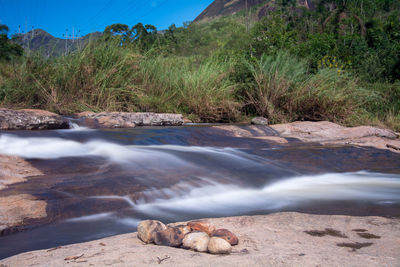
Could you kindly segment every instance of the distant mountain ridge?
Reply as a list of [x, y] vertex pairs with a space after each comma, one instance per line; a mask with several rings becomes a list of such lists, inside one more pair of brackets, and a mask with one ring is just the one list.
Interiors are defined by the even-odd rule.
[[[246, 7], [249, 8], [260, 5], [257, 15], [259, 17], [265, 16], [265, 15], [269, 9], [273, 9], [276, 1], [272, 0], [215, 0], [193, 21], [197, 22], [200, 21], [213, 19], [218, 17], [231, 15], [241, 11], [245, 9]], [[310, 0], [296, 0], [296, 6], [303, 7], [309, 9], [314, 9], [315, 7], [314, 1]]]
[[100, 37], [103, 33], [97, 32], [91, 33], [82, 37], [78, 39], [73, 40], [69, 39], [63, 39], [55, 37], [43, 30], [39, 29], [36, 29], [25, 34], [17, 34], [12, 37], [12, 41], [19, 44], [27, 51], [39, 51], [43, 55], [47, 57], [59, 56], [65, 54], [67, 54], [80, 48], [84, 48], [88, 43], [90, 39], [96, 39]]

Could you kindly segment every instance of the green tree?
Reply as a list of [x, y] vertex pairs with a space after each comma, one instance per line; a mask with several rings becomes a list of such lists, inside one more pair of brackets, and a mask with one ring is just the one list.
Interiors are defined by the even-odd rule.
[[6, 25], [0, 24], [0, 60], [10, 61], [13, 57], [19, 57], [23, 55], [23, 48], [19, 45], [11, 42], [7, 35], [9, 30], [9, 29]]

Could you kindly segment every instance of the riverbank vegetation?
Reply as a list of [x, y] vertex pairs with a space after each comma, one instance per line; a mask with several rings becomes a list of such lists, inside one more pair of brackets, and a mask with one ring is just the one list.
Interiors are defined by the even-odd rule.
[[367, 124], [379, 124], [400, 130], [400, 5], [398, 1], [319, 1], [315, 11], [297, 7], [294, 1], [278, 1], [265, 17], [259, 20], [244, 12], [206, 22], [189, 23], [181, 27], [172, 26], [159, 33], [154, 26], [138, 24], [132, 27], [121, 24], [111, 25], [105, 29], [102, 39], [93, 40], [83, 49], [57, 58], [45, 58], [38, 53], [22, 56], [11, 55], [0, 62], [0, 100], [2, 106], [40, 108], [64, 114], [85, 111], [134, 111], [179, 112], [185, 114], [194, 121], [209, 122], [235, 122], [245, 120], [247, 116], [266, 116], [274, 123], [298, 120], [328, 120], [348, 125]]

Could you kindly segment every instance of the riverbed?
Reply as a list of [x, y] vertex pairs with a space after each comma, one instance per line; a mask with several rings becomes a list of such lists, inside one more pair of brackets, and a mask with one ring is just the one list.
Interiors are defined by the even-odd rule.
[[[87, 241], [135, 231], [138, 221], [145, 219], [157, 219], [166, 223], [200, 218], [242, 215], [259, 215], [285, 211], [295, 211], [315, 214], [400, 217], [400, 154], [368, 147], [359, 147], [348, 145], [321, 145], [317, 143], [305, 143], [289, 138], [287, 144], [254, 138], [229, 136], [211, 125], [192, 125], [180, 127], [172, 127], [96, 130], [77, 126], [73, 129], [48, 131], [14, 131], [0, 132], [0, 154], [20, 156], [44, 174], [30, 178], [25, 182], [12, 185], [0, 192], [0, 197], [22, 194], [30, 194], [46, 202], [47, 217], [28, 224], [19, 231], [11, 232], [0, 237], [0, 259], [28, 251]], [[264, 135], [273, 137], [279, 135], [271, 128], [259, 126]], [[249, 130], [248, 126], [237, 127]]]

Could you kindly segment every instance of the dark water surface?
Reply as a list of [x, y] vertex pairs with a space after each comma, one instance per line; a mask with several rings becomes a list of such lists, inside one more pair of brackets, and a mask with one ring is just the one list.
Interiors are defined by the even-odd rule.
[[[145, 219], [157, 219], [167, 223], [198, 218], [253, 214], [266, 214], [279, 211], [296, 211], [321, 214], [400, 216], [400, 155], [389, 151], [348, 146], [325, 147], [315, 144], [306, 144], [293, 140], [288, 144], [278, 145], [272, 142], [226, 136], [222, 131], [206, 126], [190, 126], [192, 127], [141, 128], [118, 130], [91, 130], [82, 128], [54, 131], [0, 132], [0, 154], [20, 155], [44, 172], [43, 176], [30, 178], [26, 183], [16, 184], [0, 192], [0, 196], [27, 193], [46, 201], [48, 217], [30, 226], [26, 230], [0, 237], [0, 259], [23, 252], [97, 239], [108, 236], [135, 231], [138, 221]], [[277, 135], [271, 128], [263, 128], [266, 135]]]

